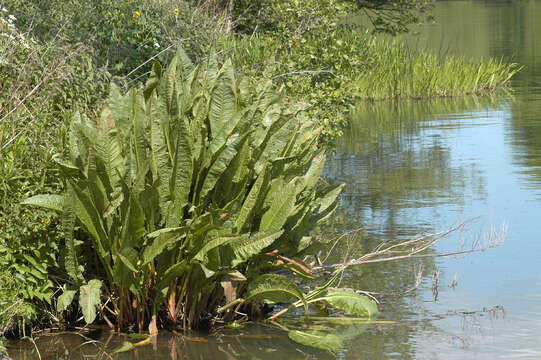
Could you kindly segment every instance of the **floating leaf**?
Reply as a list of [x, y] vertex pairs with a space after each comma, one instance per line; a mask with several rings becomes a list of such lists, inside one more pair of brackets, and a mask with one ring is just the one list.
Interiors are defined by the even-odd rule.
[[288, 335], [290, 339], [300, 344], [320, 349], [329, 351], [334, 353], [338, 351], [344, 347], [342, 340], [338, 337], [332, 334], [328, 334], [321, 332], [315, 331], [305, 332], [297, 330], [288, 331]]
[[128, 341], [124, 341], [120, 347], [113, 351], [114, 354], [119, 353], [130, 351], [134, 349], [135, 347], [132, 343]]
[[377, 305], [375, 301], [363, 295], [358, 294], [352, 290], [336, 289], [328, 290], [327, 295], [323, 299], [327, 301], [331, 306], [345, 311], [351, 314], [370, 317], [378, 313]]

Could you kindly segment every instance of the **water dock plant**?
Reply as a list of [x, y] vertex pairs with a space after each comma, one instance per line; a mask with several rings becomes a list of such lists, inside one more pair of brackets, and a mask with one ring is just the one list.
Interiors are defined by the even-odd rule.
[[71, 280], [58, 300], [57, 310], [65, 310], [77, 296], [86, 322], [93, 323], [98, 309], [106, 322], [120, 330], [136, 324], [141, 332], [148, 323], [150, 332], [157, 331], [159, 313], [166, 313], [163, 321], [186, 328], [199, 326], [200, 322], [225, 311], [229, 304], [237, 305], [263, 301], [273, 303], [295, 299], [306, 307], [313, 297], [343, 307], [333, 294], [325, 295], [329, 284], [305, 296], [290, 277], [275, 273], [283, 270], [312, 279], [311, 268], [299, 258], [314, 251], [321, 243], [309, 236], [311, 229], [334, 211], [343, 184], [323, 186], [318, 182], [325, 159], [324, 152], [316, 147], [320, 129], [302, 113], [302, 106], [286, 103], [270, 82], [252, 83], [246, 79], [237, 80], [232, 64], [227, 60], [220, 68], [214, 55], [204, 64], [195, 66], [181, 48], [165, 71], [157, 62], [145, 86], [133, 88], [124, 95], [114, 84], [100, 116], [95, 120], [78, 113], [73, 118], [69, 135], [69, 159], [56, 159], [65, 188], [63, 195], [38, 195], [25, 200], [24, 204], [42, 206], [62, 213], [66, 253], [64, 260], [65, 269]]

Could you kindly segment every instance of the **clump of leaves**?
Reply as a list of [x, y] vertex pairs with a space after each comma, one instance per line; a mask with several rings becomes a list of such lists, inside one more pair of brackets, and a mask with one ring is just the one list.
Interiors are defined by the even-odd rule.
[[[246, 79], [238, 80], [230, 60], [219, 66], [213, 55], [205, 65], [194, 66], [183, 50], [179, 50], [165, 72], [157, 62], [145, 86], [131, 89], [126, 95], [113, 85], [106, 105], [96, 120], [77, 114], [71, 123], [69, 160], [56, 160], [66, 189], [63, 195], [39, 195], [26, 200], [25, 204], [38, 205], [62, 212], [67, 253], [65, 259], [66, 270], [73, 282], [79, 286], [79, 303], [88, 322], [94, 320], [101, 284], [112, 303], [111, 313], [120, 329], [135, 323], [141, 330], [147, 322], [155, 330], [158, 311], [166, 307], [170, 323], [191, 327], [197, 326], [201, 318], [215, 314], [219, 306], [247, 300], [273, 302], [297, 299], [306, 306], [309, 302], [291, 279], [273, 272], [285, 269], [308, 278], [312, 277], [310, 267], [299, 258], [314, 251], [322, 244], [309, 236], [311, 230], [335, 210], [337, 197], [343, 185], [323, 186], [318, 182], [325, 160], [324, 152], [316, 147], [320, 129], [303, 114], [301, 105], [286, 104], [270, 82], [252, 83]], [[91, 250], [90, 256], [79, 247], [74, 230], [78, 224], [89, 239], [83, 239]], [[75, 296], [76, 287], [71, 287], [62, 299], [60, 310], [66, 307]], [[85, 263], [86, 273], [80, 268]]]

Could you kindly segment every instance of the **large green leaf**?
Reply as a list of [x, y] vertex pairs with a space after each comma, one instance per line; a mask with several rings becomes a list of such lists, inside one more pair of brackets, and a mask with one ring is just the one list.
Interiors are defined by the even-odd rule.
[[242, 136], [238, 136], [235, 140], [230, 139], [231, 143], [226, 145], [220, 153], [217, 158], [211, 166], [205, 179], [202, 188], [200, 192], [200, 201], [204, 201], [206, 199], [206, 195], [214, 188], [220, 177], [224, 173], [232, 159], [237, 155], [237, 151], [248, 135], [249, 134], [243, 134]]
[[96, 249], [102, 260], [108, 259], [110, 246], [108, 237], [103, 225], [101, 217], [88, 195], [75, 183], [70, 183], [71, 188], [72, 188], [77, 199], [75, 209], [78, 218], [83, 224], [92, 237], [96, 245]]
[[231, 262], [231, 266], [234, 267], [248, 260], [261, 252], [261, 251], [269, 246], [282, 235], [283, 231], [276, 231], [262, 232], [250, 235], [248, 238], [238, 238], [232, 241], [228, 244], [234, 253], [234, 258]]
[[76, 290], [64, 290], [64, 292], [58, 297], [57, 302], [57, 312], [61, 312], [67, 309], [71, 304], [76, 293]]
[[267, 195], [270, 203], [270, 207], [263, 215], [261, 220], [260, 229], [263, 231], [281, 229], [289, 217], [295, 206], [297, 191], [297, 185], [292, 181], [283, 186], [275, 189], [275, 191], [271, 192]]
[[75, 243], [74, 232], [76, 221], [76, 196], [72, 187], [68, 184], [67, 190], [65, 193], [65, 200], [63, 205], [62, 222], [62, 226], [64, 234], [66, 252], [64, 258], [64, 263], [67, 274], [75, 281], [79, 282], [84, 280], [82, 272], [79, 266], [79, 261]]
[[147, 141], [145, 108], [144, 99], [141, 93], [132, 90], [130, 93], [131, 113], [135, 153], [137, 161], [138, 168], [143, 167], [147, 159], [146, 146]]
[[247, 239], [249, 237], [249, 233], [237, 236], [220, 236], [212, 239], [206, 242], [197, 253], [193, 258], [193, 260], [201, 262], [204, 264], [208, 264], [208, 253], [212, 250], [221, 246], [223, 246], [237, 240], [243, 239]]
[[[169, 207], [169, 203], [171, 199], [170, 188], [170, 181], [172, 170], [170, 155], [173, 156], [174, 154], [169, 154], [165, 136], [160, 121], [160, 117], [167, 117], [161, 112], [168, 111], [162, 106], [150, 105], [148, 113], [151, 130], [150, 132], [151, 142], [151, 154], [152, 162], [151, 167], [153, 175], [158, 182], [159, 206], [161, 210], [162, 214], [167, 214]], [[153, 104], [157, 102], [164, 104], [165, 100], [151, 98], [149, 101]]]
[[60, 212], [63, 210], [64, 196], [51, 194], [45, 195], [36, 195], [26, 199], [21, 202], [20, 204], [37, 206], [48, 209], [53, 210]]
[[184, 216], [184, 207], [188, 204], [188, 199], [192, 184], [193, 165], [192, 154], [192, 145], [189, 131], [184, 119], [179, 119], [178, 124], [177, 145], [174, 157], [174, 164], [171, 176], [170, 185], [170, 192], [172, 197], [173, 207], [169, 214], [167, 221], [167, 226], [177, 226], [182, 220]]
[[190, 227], [179, 227], [177, 228], [172, 228], [162, 229], [152, 233], [147, 236], [150, 238], [154, 238], [150, 244], [146, 246], [143, 252], [143, 266], [149, 263], [152, 261], [158, 256], [167, 248], [178, 241], [182, 239], [188, 231]]
[[289, 338], [294, 341], [303, 345], [329, 351], [335, 353], [342, 349], [344, 345], [340, 338], [333, 334], [316, 331], [306, 331], [292, 330], [288, 332]]
[[338, 289], [330, 289], [322, 299], [328, 302], [331, 306], [345, 311], [350, 314], [362, 316], [371, 317], [377, 314], [378, 310], [376, 302], [364, 295], [358, 294], [352, 290]]
[[162, 76], [162, 71], [163, 71], [162, 67], [158, 62], [154, 62], [153, 65], [151, 73], [147, 81], [143, 90], [143, 92], [145, 99], [146, 100], [150, 99], [154, 90], [158, 87]]
[[234, 226], [238, 232], [242, 232], [247, 226], [248, 222], [251, 218], [255, 208], [259, 201], [260, 201], [262, 189], [265, 183], [269, 181], [266, 175], [266, 167], [264, 167], [262, 171], [259, 175], [249, 191], [237, 217]]
[[286, 276], [275, 274], [264, 274], [249, 283], [245, 300], [248, 301], [261, 301], [272, 304], [274, 303], [291, 302], [292, 297], [298, 299], [304, 304], [306, 311], [307, 309], [307, 302], [302, 292], [294, 282]]
[[84, 318], [86, 323], [89, 324], [93, 323], [96, 317], [96, 311], [97, 307], [100, 303], [100, 298], [102, 282], [99, 280], [93, 279], [88, 282], [88, 284], [80, 286], [80, 291], [79, 304], [83, 313]]
[[219, 72], [215, 87], [213, 89], [211, 95], [209, 117], [212, 137], [215, 137], [221, 130], [225, 123], [232, 120], [236, 109], [236, 103], [235, 82], [233, 69], [231, 61], [227, 60]]
[[95, 145], [96, 156], [103, 162], [106, 172], [113, 185], [119, 180], [117, 173], [123, 173], [124, 163], [122, 155], [122, 147], [118, 135], [118, 131], [116, 127], [115, 120], [110, 109], [106, 106], [102, 112], [100, 120], [98, 123], [97, 132], [97, 139]]

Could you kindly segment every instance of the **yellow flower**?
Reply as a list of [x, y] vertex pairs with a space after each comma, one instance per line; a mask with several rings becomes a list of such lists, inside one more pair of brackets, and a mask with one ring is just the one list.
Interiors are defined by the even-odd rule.
[[142, 14], [137, 10], [136, 9], [135, 14], [136, 16], [140, 16]]
[[176, 7], [174, 11], [176, 16], [180, 15], [179, 14], [179, 9], [177, 8]]

